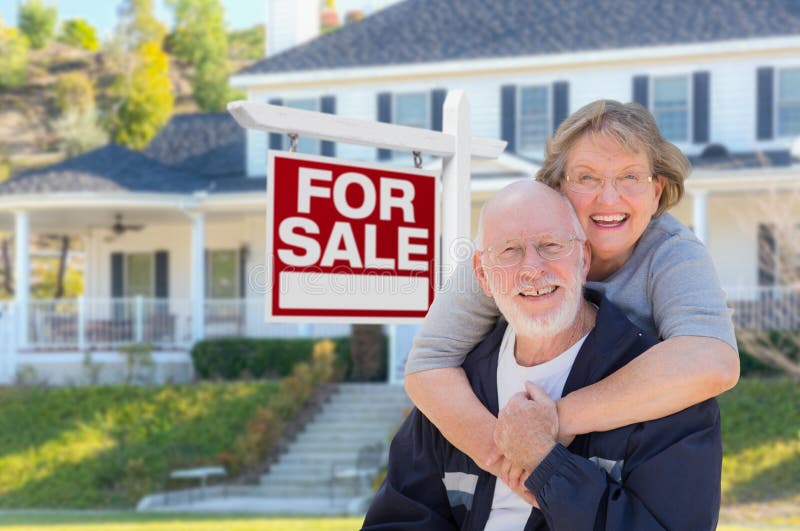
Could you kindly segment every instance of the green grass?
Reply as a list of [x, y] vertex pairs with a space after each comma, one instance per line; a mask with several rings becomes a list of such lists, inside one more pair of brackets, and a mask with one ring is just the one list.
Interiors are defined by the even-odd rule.
[[733, 390], [720, 397], [724, 449], [722, 487], [723, 505], [780, 501], [786, 503], [800, 505], [800, 384], [795, 381], [770, 379], [747, 379], [741, 381]]
[[267, 404], [277, 389], [277, 384], [261, 382], [152, 387], [125, 386], [85, 387], [49, 389], [29, 388], [0, 388], [0, 507], [14, 508], [37, 507], [60, 508], [129, 508], [144, 494], [167, 487], [166, 479], [171, 468], [217, 463], [220, 453], [230, 449], [236, 437], [243, 432], [258, 406]]

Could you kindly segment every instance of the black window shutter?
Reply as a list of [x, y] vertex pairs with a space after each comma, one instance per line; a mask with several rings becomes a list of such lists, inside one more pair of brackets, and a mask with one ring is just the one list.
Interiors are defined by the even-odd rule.
[[774, 68], [770, 67], [762, 67], [757, 69], [757, 99], [756, 103], [757, 111], [757, 140], [768, 140], [772, 139], [774, 135], [773, 118], [773, 109], [774, 105], [773, 98]]
[[693, 142], [697, 144], [705, 143], [709, 142], [710, 116], [710, 74], [706, 71], [702, 71], [693, 73]]
[[113, 252], [111, 255], [111, 292], [112, 298], [120, 298], [124, 296], [124, 254], [120, 252]]
[[445, 99], [446, 99], [447, 91], [443, 89], [434, 89], [431, 93], [431, 126], [434, 131], [442, 131], [443, 125], [443, 107]]
[[[320, 102], [321, 113], [336, 114], [336, 100], [335, 96], [322, 96]], [[336, 150], [335, 143], [331, 141], [322, 141], [320, 145], [320, 152], [322, 156], [336, 157]]]
[[553, 134], [567, 116], [569, 106], [568, 97], [568, 91], [569, 87], [568, 82], [555, 82], [553, 85]]
[[649, 81], [648, 76], [644, 75], [634, 76], [632, 89], [633, 97], [633, 101], [641, 105], [646, 108], [648, 108], [648, 87]]
[[169, 294], [168, 258], [169, 254], [167, 250], [155, 251], [155, 298], [168, 298]]
[[506, 152], [516, 152], [516, 123], [517, 119], [516, 106], [516, 97], [517, 87], [514, 85], [506, 85], [501, 87], [501, 138], [507, 142]]
[[777, 263], [776, 258], [776, 240], [774, 232], [774, 227], [770, 224], [759, 224], [757, 240], [758, 244], [758, 282], [759, 286], [772, 286], [776, 284]]
[[[269, 142], [268, 140], [269, 149], [277, 150], [281, 150], [283, 146], [282, 147], [283, 138], [281, 134], [277, 133], [269, 133]], [[271, 105], [282, 105], [283, 101], [280, 99], [272, 99], [267, 102]]]
[[[377, 96], [377, 118], [379, 122], [388, 123], [392, 123], [391, 108], [392, 100], [391, 93], [379, 93]], [[378, 148], [377, 153], [378, 160], [387, 160], [391, 159], [391, 150]]]

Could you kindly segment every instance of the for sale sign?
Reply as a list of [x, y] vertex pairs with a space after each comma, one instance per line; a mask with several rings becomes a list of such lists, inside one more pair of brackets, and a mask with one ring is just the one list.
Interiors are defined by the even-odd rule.
[[424, 317], [433, 299], [438, 258], [438, 177], [432, 172], [270, 150], [267, 186], [267, 259], [270, 290], [266, 302], [267, 321], [399, 322], [419, 320]]

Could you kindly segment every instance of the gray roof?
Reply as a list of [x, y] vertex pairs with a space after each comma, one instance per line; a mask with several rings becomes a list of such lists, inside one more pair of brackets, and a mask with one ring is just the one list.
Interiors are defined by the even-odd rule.
[[240, 177], [245, 174], [246, 142], [245, 138], [246, 132], [229, 113], [208, 113], [177, 115], [173, 116], [169, 123], [157, 134], [143, 151], [144, 154], [155, 159], [164, 164], [196, 175], [217, 178], [231, 176]]
[[164, 165], [157, 161], [139, 153], [114, 144], [110, 144], [81, 155], [47, 167], [26, 171], [0, 184], [0, 195], [28, 194], [96, 192], [144, 192], [167, 193], [187, 193], [208, 188], [209, 184], [208, 180]]
[[362, 20], [244, 68], [238, 74], [249, 74], [491, 58], [703, 42], [758, 37], [800, 35], [800, 3], [796, 0], [562, 0], [557, 2], [538, 0], [405, 0]]

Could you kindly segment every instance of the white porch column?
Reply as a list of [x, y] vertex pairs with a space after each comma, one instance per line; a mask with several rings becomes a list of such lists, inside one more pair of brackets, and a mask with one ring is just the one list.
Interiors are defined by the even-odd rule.
[[708, 243], [707, 207], [708, 191], [706, 190], [698, 190], [690, 192], [693, 198], [693, 227], [696, 235], [704, 244]]
[[204, 214], [199, 212], [191, 212], [192, 226], [191, 263], [191, 283], [190, 294], [192, 313], [192, 338], [194, 342], [204, 338], [204, 313], [205, 291], [205, 237]]
[[[30, 223], [28, 211], [17, 211], [15, 215], [15, 264], [14, 281], [15, 303], [15, 312], [17, 319], [17, 347], [25, 347], [28, 343], [28, 326], [30, 278], [30, 261], [29, 257]], [[16, 373], [16, 366], [11, 368], [14, 374]]]

